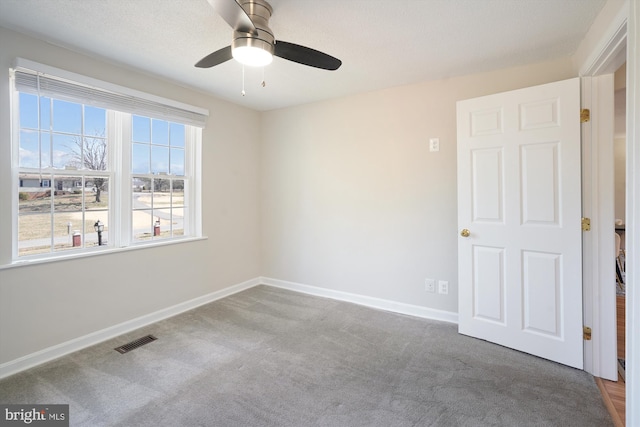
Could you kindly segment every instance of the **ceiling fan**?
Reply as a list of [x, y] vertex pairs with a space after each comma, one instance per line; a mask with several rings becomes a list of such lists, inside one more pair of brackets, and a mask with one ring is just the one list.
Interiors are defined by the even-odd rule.
[[209, 68], [220, 64], [233, 58], [245, 65], [254, 66], [264, 66], [272, 62], [274, 55], [294, 62], [313, 67], [328, 70], [336, 70], [343, 64], [339, 59], [311, 48], [275, 39], [273, 32], [268, 26], [268, 22], [273, 12], [272, 8], [266, 0], [208, 0], [217, 12], [234, 30], [232, 44], [207, 55], [194, 65], [200, 68]]

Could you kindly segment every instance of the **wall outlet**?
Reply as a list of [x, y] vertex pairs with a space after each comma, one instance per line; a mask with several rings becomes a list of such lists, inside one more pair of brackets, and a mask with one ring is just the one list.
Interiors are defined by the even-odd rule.
[[425, 278], [425, 290], [426, 292], [435, 293], [436, 289], [436, 283], [435, 279], [431, 279], [427, 278], [426, 280]]
[[438, 283], [438, 292], [441, 294], [448, 294], [449, 284], [449, 282], [444, 280], [439, 280]]

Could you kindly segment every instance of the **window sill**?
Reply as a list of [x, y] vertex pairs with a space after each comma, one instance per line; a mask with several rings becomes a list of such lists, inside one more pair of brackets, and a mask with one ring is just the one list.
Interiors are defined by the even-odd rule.
[[55, 262], [72, 260], [122, 252], [141, 250], [164, 246], [187, 243], [209, 239], [205, 236], [200, 237], [191, 237], [180, 239], [174, 239], [163, 241], [157, 241], [153, 243], [138, 243], [130, 246], [117, 248], [105, 246], [94, 251], [69, 254], [57, 254], [45, 258], [25, 260], [19, 260], [15, 261], [10, 264], [0, 265], [0, 270]]

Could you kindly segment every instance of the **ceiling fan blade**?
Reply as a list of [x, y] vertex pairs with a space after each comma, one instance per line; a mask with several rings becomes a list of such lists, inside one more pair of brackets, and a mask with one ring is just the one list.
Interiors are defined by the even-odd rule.
[[231, 46], [227, 46], [206, 56], [196, 63], [194, 67], [203, 68], [209, 68], [215, 66], [232, 59], [232, 51]]
[[208, 0], [218, 14], [236, 31], [257, 35], [257, 30], [254, 24], [243, 8], [234, 0]]
[[342, 63], [339, 59], [314, 49], [283, 41], [278, 40], [275, 44], [275, 48], [274, 55], [285, 59], [305, 65], [327, 70], [336, 70], [340, 67]]

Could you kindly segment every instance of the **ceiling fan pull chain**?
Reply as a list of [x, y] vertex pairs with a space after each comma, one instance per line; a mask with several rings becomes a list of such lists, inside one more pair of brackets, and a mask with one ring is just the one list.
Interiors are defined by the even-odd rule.
[[245, 68], [243, 64], [242, 67], [242, 90], [241, 92], [242, 96], [245, 96], [246, 92], [245, 91]]
[[265, 67], [262, 67], [262, 73], [263, 75], [261, 84], [263, 88], [266, 87], [265, 74]]

